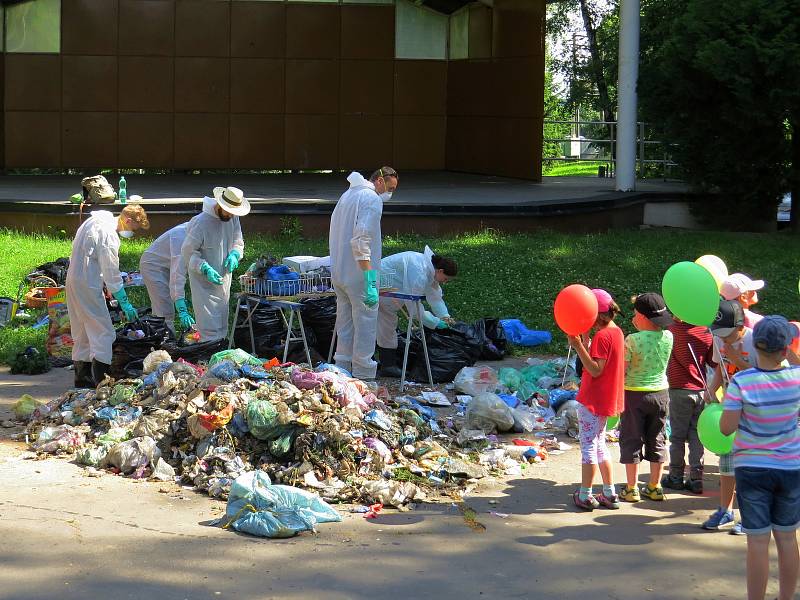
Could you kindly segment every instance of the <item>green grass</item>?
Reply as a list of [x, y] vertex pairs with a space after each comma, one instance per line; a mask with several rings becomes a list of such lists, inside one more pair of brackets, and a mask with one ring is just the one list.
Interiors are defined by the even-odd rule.
[[568, 176], [597, 177], [599, 166], [609, 167], [610, 162], [604, 161], [576, 161], [572, 162], [562, 161], [548, 161], [544, 158], [543, 167], [543, 176]]
[[[764, 314], [779, 313], [793, 319], [800, 317], [797, 256], [800, 252], [800, 239], [786, 234], [746, 234], [649, 230], [627, 230], [591, 235], [548, 232], [509, 235], [488, 231], [438, 239], [418, 236], [384, 237], [384, 256], [406, 250], [422, 251], [426, 243], [439, 253], [453, 257], [459, 263], [460, 277], [445, 286], [445, 298], [452, 315], [467, 322], [485, 316], [520, 317], [530, 328], [550, 330], [554, 335], [554, 344], [534, 350], [543, 353], [565, 353], [566, 346], [553, 321], [552, 304], [558, 291], [572, 282], [608, 289], [624, 310], [619, 324], [629, 333], [632, 312], [628, 298], [637, 293], [660, 290], [663, 272], [675, 262], [694, 259], [703, 254], [715, 254], [723, 259], [731, 271], [739, 271], [767, 280], [756, 311]], [[20, 279], [37, 264], [69, 254], [69, 241], [0, 231], [0, 247], [5, 258], [0, 274], [0, 295], [14, 296]], [[327, 255], [327, 241], [247, 236], [245, 266], [264, 252], [278, 257], [298, 254]], [[121, 243], [121, 268], [134, 269], [149, 240], [135, 239]], [[22, 333], [3, 330], [0, 334], [0, 352]], [[134, 305], [147, 305], [144, 289], [132, 291], [131, 297]]]

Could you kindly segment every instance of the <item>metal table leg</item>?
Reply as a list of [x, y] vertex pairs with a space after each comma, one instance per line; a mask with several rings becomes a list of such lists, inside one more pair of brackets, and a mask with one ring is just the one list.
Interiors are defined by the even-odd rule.
[[428, 376], [430, 385], [433, 386], [434, 384], [430, 365], [426, 339], [423, 322], [423, 306], [421, 301], [416, 301], [417, 309], [417, 316], [421, 333], [422, 342], [425, 361]]
[[401, 393], [404, 391], [406, 381], [405, 379], [412, 332], [412, 327], [413, 319], [409, 318], [408, 321], [406, 335], [406, 340], [403, 359], [401, 374], [400, 385], [399, 389]]
[[284, 322], [287, 326], [287, 332], [283, 357], [283, 363], [286, 363], [290, 344], [293, 340], [292, 335], [292, 328], [294, 317], [294, 311], [290, 310], [290, 317], [287, 323], [286, 318], [282, 310], [280, 311]]
[[307, 360], [309, 366], [313, 367], [308, 346], [302, 318], [302, 314], [301, 310], [298, 310], [297, 313], [301, 334]]

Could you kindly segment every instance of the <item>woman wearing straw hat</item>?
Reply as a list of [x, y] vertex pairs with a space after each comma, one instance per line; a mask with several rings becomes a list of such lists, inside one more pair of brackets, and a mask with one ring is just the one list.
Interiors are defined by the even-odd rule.
[[242, 190], [234, 187], [218, 187], [213, 189], [213, 198], [206, 196], [203, 200], [203, 211], [189, 221], [181, 252], [187, 266], [197, 328], [203, 341], [223, 339], [227, 333], [231, 281], [232, 275], [243, 255], [244, 244], [239, 217], [249, 214], [251, 204], [244, 198]]

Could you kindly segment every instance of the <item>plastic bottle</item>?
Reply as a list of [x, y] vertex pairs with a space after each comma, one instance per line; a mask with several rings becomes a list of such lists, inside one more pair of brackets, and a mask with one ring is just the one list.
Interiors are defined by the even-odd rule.
[[127, 185], [124, 176], [121, 176], [119, 180], [118, 189], [118, 196], [121, 204], [127, 204]]

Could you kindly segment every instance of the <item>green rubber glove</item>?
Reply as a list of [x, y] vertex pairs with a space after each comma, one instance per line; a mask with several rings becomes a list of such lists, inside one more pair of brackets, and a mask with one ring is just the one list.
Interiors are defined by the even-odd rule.
[[436, 326], [436, 329], [445, 329], [449, 328], [449, 325], [444, 321], [440, 319]]
[[231, 273], [237, 269], [241, 258], [241, 255], [239, 251], [233, 248], [229, 253], [224, 262], [224, 268], [227, 272]]
[[139, 320], [138, 312], [130, 303], [124, 288], [121, 288], [112, 294], [114, 298], [118, 301], [120, 308], [124, 313], [126, 318], [129, 322], [135, 322]]
[[368, 270], [363, 272], [364, 278], [364, 302], [367, 307], [373, 307], [377, 304], [379, 299], [377, 285], [377, 278], [378, 272], [375, 270]]
[[176, 300], [174, 304], [181, 326], [184, 330], [188, 330], [195, 324], [195, 320], [188, 311], [188, 308], [185, 299], [181, 298]]
[[207, 279], [210, 283], [218, 285], [222, 285], [223, 281], [219, 273], [208, 263], [204, 262], [201, 267], [201, 273], [205, 275]]

